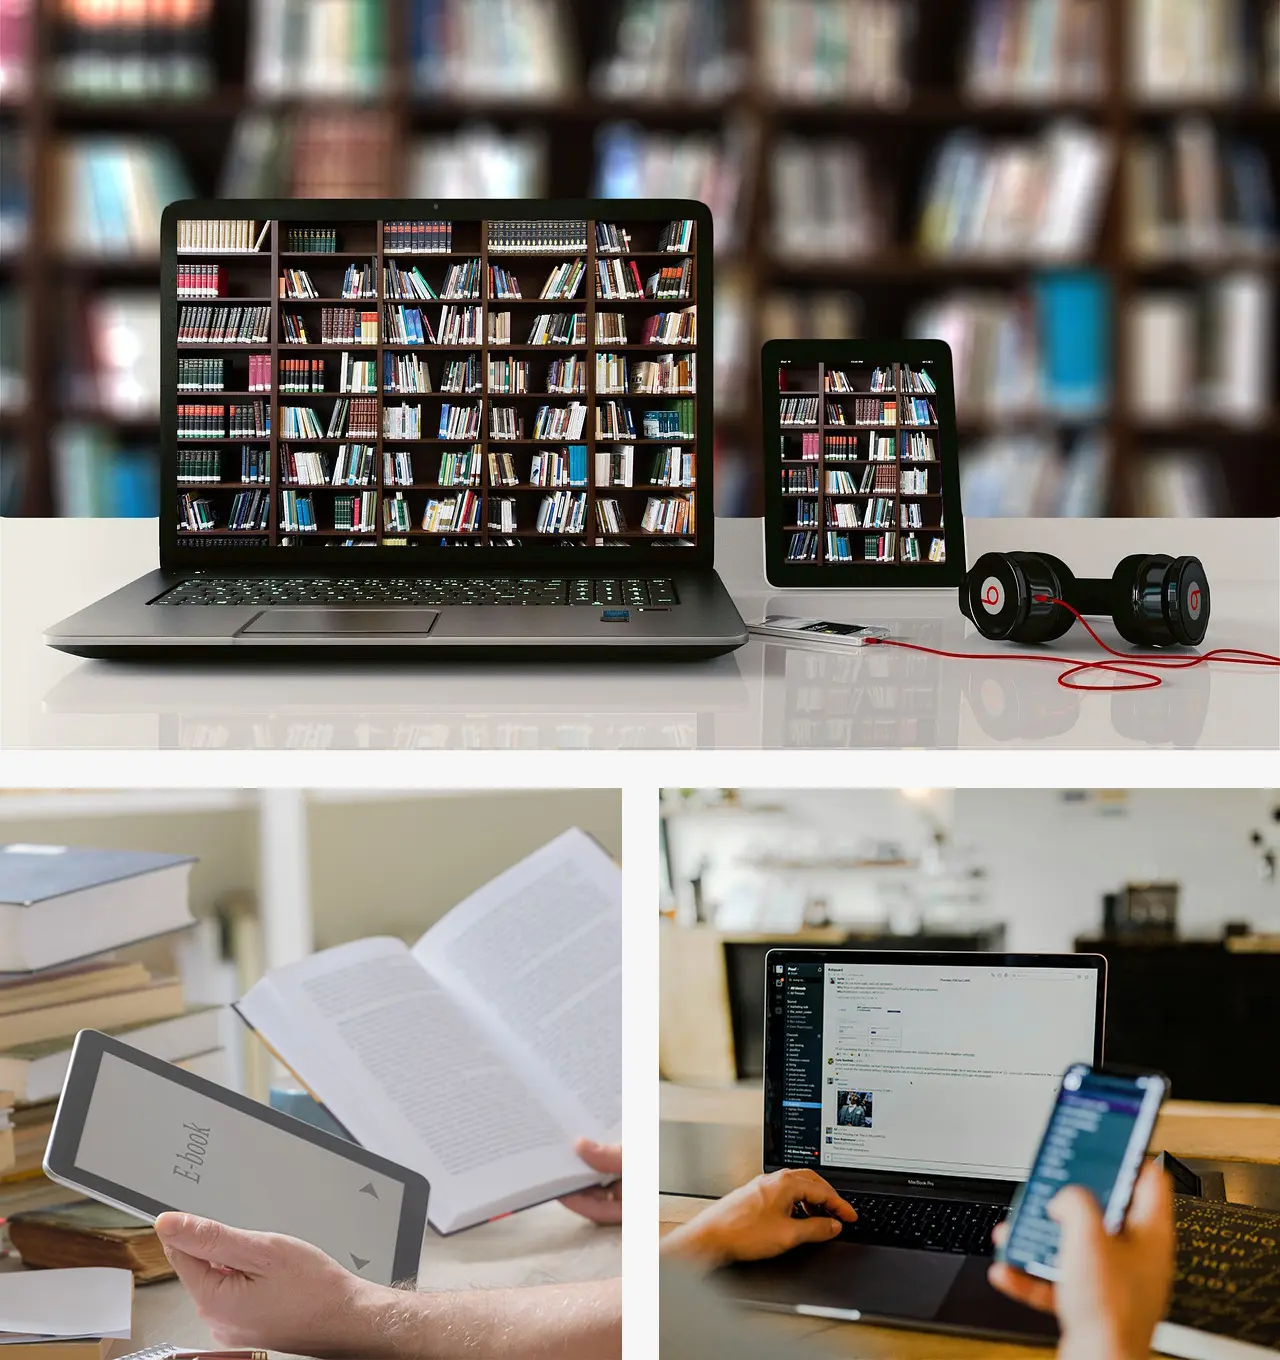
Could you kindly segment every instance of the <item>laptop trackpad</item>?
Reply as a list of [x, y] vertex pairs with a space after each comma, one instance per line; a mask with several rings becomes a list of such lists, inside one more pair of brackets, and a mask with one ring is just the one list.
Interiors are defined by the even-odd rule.
[[802, 1306], [854, 1311], [910, 1319], [930, 1320], [936, 1316], [966, 1259], [961, 1255], [859, 1245], [838, 1242], [799, 1249], [773, 1261], [735, 1265], [717, 1273], [716, 1280], [733, 1295], [752, 1302], [787, 1307]]
[[295, 609], [279, 608], [264, 610], [242, 630], [243, 634], [288, 636], [332, 637], [336, 638], [396, 635], [427, 635], [438, 618], [438, 611], [412, 608], [378, 609], [308, 607]]

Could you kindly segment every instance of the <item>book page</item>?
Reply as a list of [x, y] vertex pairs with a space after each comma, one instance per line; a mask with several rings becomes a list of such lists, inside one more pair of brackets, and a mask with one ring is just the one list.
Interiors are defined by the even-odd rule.
[[530, 1203], [544, 1186], [582, 1178], [582, 1165], [565, 1146], [563, 1132], [532, 1082], [488, 1038], [463, 1006], [416, 962], [401, 941], [376, 938], [334, 948], [272, 973], [248, 992], [236, 1007], [307, 1087], [364, 1146], [423, 1173], [431, 1183], [430, 1221], [442, 1231], [486, 1217], [514, 1197]]
[[417, 942], [413, 955], [472, 1009], [497, 1024], [501, 1045], [526, 1070], [537, 1073], [537, 1084], [568, 1135], [615, 1140], [621, 1129], [621, 878], [619, 869], [596, 842], [576, 828], [562, 835], [467, 898]]

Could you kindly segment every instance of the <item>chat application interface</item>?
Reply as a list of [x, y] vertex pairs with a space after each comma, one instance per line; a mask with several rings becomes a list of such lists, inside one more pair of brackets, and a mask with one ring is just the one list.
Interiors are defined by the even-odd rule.
[[1056, 1266], [1061, 1229], [1045, 1212], [1050, 1201], [1066, 1184], [1079, 1184], [1091, 1191], [1105, 1212], [1119, 1190], [1121, 1202], [1126, 1202], [1144, 1150], [1145, 1139], [1130, 1147], [1148, 1089], [1132, 1080], [1090, 1073], [1069, 1073], [1024, 1190], [1007, 1250], [1012, 1259]]
[[292, 1235], [319, 1247], [348, 1269], [374, 1282], [391, 1283], [403, 1191], [401, 1183], [109, 1053], [102, 1055], [75, 1162], [77, 1168], [140, 1193], [173, 1209], [211, 1218], [234, 1227]]
[[1004, 968], [991, 965], [816, 963], [773, 964], [769, 981], [774, 1018], [783, 1018], [783, 1147], [788, 1165], [911, 1172], [1022, 1181], [1029, 1170], [1064, 1069], [1073, 1062], [1092, 1061], [1098, 975], [1091, 969]]

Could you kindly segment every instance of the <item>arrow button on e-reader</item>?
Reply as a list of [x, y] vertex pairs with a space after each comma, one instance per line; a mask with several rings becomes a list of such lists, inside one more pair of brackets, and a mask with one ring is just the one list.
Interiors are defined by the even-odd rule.
[[354, 1253], [350, 1253], [350, 1257], [357, 1271], [362, 1270], [368, 1263], [370, 1258], [362, 1258]]
[[370, 1195], [376, 1199], [380, 1199], [375, 1188], [372, 1183], [366, 1183], [357, 1193]]

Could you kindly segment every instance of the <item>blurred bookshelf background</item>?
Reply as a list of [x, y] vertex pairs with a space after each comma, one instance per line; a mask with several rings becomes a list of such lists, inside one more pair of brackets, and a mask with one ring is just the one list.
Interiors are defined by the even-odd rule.
[[761, 511], [758, 346], [766, 337], [930, 335], [948, 339], [957, 359], [966, 512], [973, 515], [1274, 515], [1280, 512], [1276, 188], [1280, 165], [1280, 0], [0, 0], [0, 513], [40, 515], [155, 515], [159, 385], [158, 222], [162, 204], [180, 196], [689, 196], [709, 202], [716, 218], [716, 499], [722, 515]]

